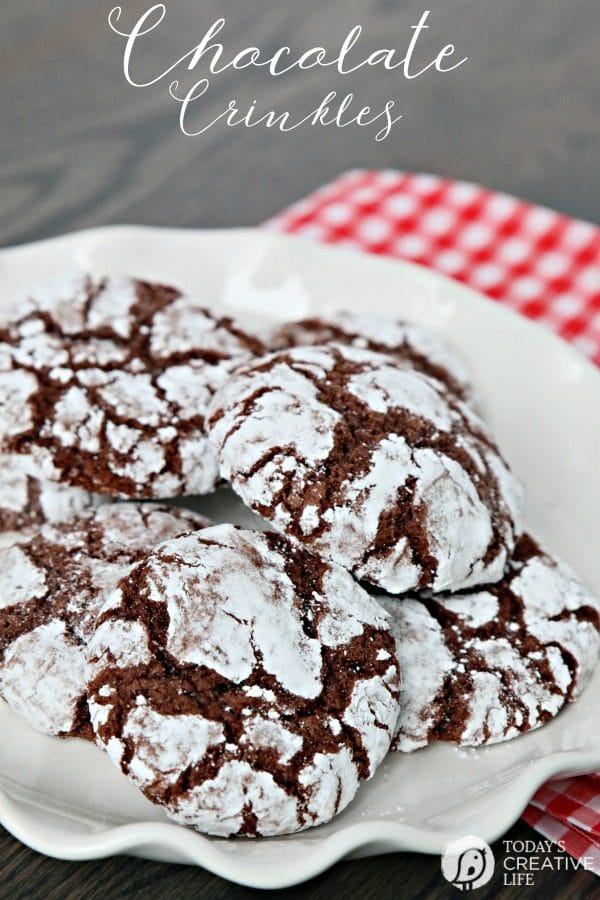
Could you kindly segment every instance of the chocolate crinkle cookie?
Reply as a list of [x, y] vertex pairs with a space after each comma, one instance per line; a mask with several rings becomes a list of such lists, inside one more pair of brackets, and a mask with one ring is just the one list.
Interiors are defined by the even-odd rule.
[[105, 505], [81, 515], [69, 523], [42, 526], [36, 534], [0, 551], [0, 695], [28, 724], [42, 732], [64, 736], [92, 737], [86, 701], [86, 683], [93, 671], [87, 664], [86, 643], [94, 629], [99, 609], [115, 589], [119, 581], [135, 563], [160, 541], [205, 526], [208, 521], [190, 511], [151, 504], [122, 503]]
[[82, 512], [92, 509], [107, 501], [106, 498], [80, 489], [38, 478], [28, 472], [28, 467], [23, 464], [25, 457], [14, 455], [0, 455], [0, 533], [29, 529], [45, 523], [66, 522]]
[[567, 567], [544, 553], [530, 536], [521, 537], [503, 580], [478, 591], [419, 599], [376, 598], [390, 614], [404, 679], [400, 714], [393, 748], [409, 752], [439, 739], [465, 746], [477, 746], [506, 740], [539, 727], [558, 713], [567, 701], [575, 700], [586, 686], [597, 664], [600, 641], [600, 607]]
[[371, 777], [388, 750], [398, 713], [399, 670], [386, 615], [345, 570], [327, 563], [279, 534], [250, 532], [225, 524], [165, 542], [129, 573], [103, 611], [89, 651], [102, 667], [88, 689], [91, 719], [99, 743], [151, 801], [161, 804], [173, 820], [216, 835], [271, 835], [291, 833], [329, 820], [351, 801], [361, 780]]
[[461, 397], [468, 398], [473, 393], [467, 368], [463, 362], [437, 333], [421, 325], [399, 321], [371, 314], [340, 310], [331, 313], [286, 323], [274, 330], [266, 341], [272, 350], [287, 349], [293, 347], [339, 343], [378, 352], [392, 357], [401, 365], [409, 366], [441, 381]]
[[411, 589], [454, 590], [500, 579], [521, 527], [522, 492], [480, 418], [441, 382], [412, 369], [402, 368], [390, 357], [346, 345], [301, 347], [275, 353], [239, 368], [215, 396], [208, 420], [210, 438], [219, 457], [222, 472], [245, 503], [282, 531], [350, 570], [356, 577], [396, 595]]
[[218, 475], [216, 459], [207, 442], [204, 425], [207, 406], [214, 392], [236, 364], [262, 350], [260, 342], [237, 326], [230, 317], [171, 287], [114, 275], [97, 281], [82, 274], [45, 287], [24, 302], [10, 321], [0, 322], [0, 452], [25, 455], [36, 465], [38, 477], [115, 497], [167, 497], [208, 492], [214, 487]]

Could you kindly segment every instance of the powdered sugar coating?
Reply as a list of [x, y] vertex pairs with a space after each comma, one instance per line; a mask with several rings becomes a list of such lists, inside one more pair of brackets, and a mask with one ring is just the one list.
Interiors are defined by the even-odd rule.
[[279, 529], [351, 570], [356, 576], [393, 594], [416, 588], [452, 590], [498, 580], [521, 529], [522, 491], [477, 415], [439, 381], [414, 370], [399, 367], [391, 358], [353, 347], [332, 345], [298, 348], [270, 355], [238, 369], [216, 394], [209, 415], [209, 436], [218, 454], [222, 472], [245, 502]]
[[412, 367], [443, 382], [463, 398], [471, 395], [470, 377], [466, 366], [437, 333], [421, 325], [394, 320], [369, 313], [339, 310], [332, 313], [285, 324], [277, 328], [266, 341], [273, 350], [304, 346], [337, 343], [378, 352], [393, 357], [400, 365]]
[[9, 644], [3, 658], [0, 673], [0, 689], [3, 699], [32, 727], [47, 734], [71, 734], [77, 713], [77, 704], [85, 690], [89, 672], [83, 643], [70, 633], [66, 622], [52, 618], [49, 622], [26, 632]]
[[[109, 599], [120, 580], [149, 549], [162, 540], [207, 525], [206, 520], [192, 512], [147, 504], [108, 504], [87, 512], [66, 523], [43, 525], [39, 531], [11, 546], [0, 549], [0, 695], [33, 727], [50, 734], [74, 734], [91, 737], [85, 697], [86, 683], [92, 671], [87, 661], [86, 643], [95, 628], [99, 610]], [[135, 629], [125, 622], [121, 631], [121, 646], [130, 659], [136, 644]]]
[[[223, 524], [165, 542], [121, 580], [117, 596], [106, 606], [88, 650], [100, 668], [89, 689], [90, 716], [99, 741], [128, 776], [174, 820], [214, 834], [272, 835], [297, 831], [330, 819], [352, 799], [361, 779], [370, 778], [388, 750], [398, 711], [399, 671], [385, 613], [347, 573], [277, 534], [250, 532]], [[123, 653], [123, 622], [136, 626], [136, 643]]]
[[116, 497], [166, 497], [210, 492], [218, 477], [216, 459], [205, 437], [204, 418], [211, 396], [236, 364], [262, 350], [259, 340], [245, 333], [226, 314], [172, 288], [115, 275], [95, 282], [82, 274], [39, 289], [34, 298], [26, 299], [12, 320], [0, 323], [0, 450], [26, 456], [34, 466], [37, 477]]
[[28, 472], [27, 458], [15, 454], [0, 456], [0, 532], [16, 531], [40, 525], [46, 522], [51, 523], [65, 522], [85, 511], [94, 508], [104, 502], [104, 498], [81, 489], [38, 478]]
[[560, 711], [566, 701], [575, 700], [588, 682], [597, 663], [600, 644], [600, 603], [590, 596], [568, 568], [542, 552], [532, 539], [523, 535], [502, 581], [481, 591], [425, 599], [409, 598], [400, 600], [378, 596], [379, 603], [390, 613], [403, 675], [401, 707], [394, 749], [410, 752], [434, 740], [447, 740], [466, 746], [497, 743], [538, 727]]

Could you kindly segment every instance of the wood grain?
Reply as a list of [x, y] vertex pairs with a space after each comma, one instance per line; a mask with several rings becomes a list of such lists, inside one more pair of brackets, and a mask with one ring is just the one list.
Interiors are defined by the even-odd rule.
[[[429, 0], [434, 45], [452, 41], [470, 61], [451, 76], [425, 77], [409, 84], [376, 68], [344, 81], [323, 70], [278, 80], [256, 74], [215, 79], [203, 109], [207, 122], [224, 108], [232, 96], [248, 103], [256, 96], [264, 109], [308, 111], [330, 90], [354, 90], [360, 99], [380, 108], [387, 99], [397, 99], [404, 117], [387, 141], [377, 144], [368, 129], [305, 128], [287, 135], [274, 131], [213, 128], [201, 138], [186, 138], [178, 131], [176, 107], [163, 85], [137, 91], [126, 85], [121, 71], [122, 45], [105, 24], [112, 3], [95, 0], [21, 0], [0, 5], [0, 245], [22, 242], [88, 226], [124, 222], [185, 226], [230, 226], [257, 223], [346, 169], [361, 166], [422, 170], [480, 182], [594, 221], [600, 217], [599, 138], [598, 0]], [[425, 7], [414, 0], [294, 0], [170, 0], [168, 25], [152, 58], [167, 63], [199, 41], [206, 28], [220, 15], [227, 17], [227, 43], [234, 50], [255, 44], [270, 51], [287, 42], [298, 50], [320, 44], [334, 48], [353, 24], [364, 25], [366, 48], [406, 46], [407, 35]], [[197, 869], [119, 858], [82, 864], [59, 862], [33, 853], [2, 831], [0, 835], [0, 898], [60, 900], [75, 898], [249, 898], [263, 895], [234, 886]], [[442, 880], [437, 857], [400, 854], [340, 864], [306, 886], [270, 895], [289, 898], [438, 898], [457, 896]], [[501, 871], [477, 897], [564, 898], [599, 897], [598, 882], [589, 873], [561, 873], [540, 871], [534, 888], [503, 888]], [[149, 5], [143, 0], [126, 0], [122, 5], [128, 22]], [[520, 822], [506, 836], [515, 840], [535, 837], [534, 832]]]
[[[197, 897], [203, 900], [256, 900], [267, 897], [279, 900], [394, 900], [450, 900], [461, 895], [441, 876], [439, 857], [411, 854], [396, 854], [339, 863], [327, 872], [305, 884], [287, 890], [264, 892], [233, 885], [194, 867], [170, 865], [120, 857], [78, 864], [47, 859], [23, 847], [5, 832], [0, 832], [0, 898], [14, 900], [117, 900], [124, 898], [144, 900], [184, 900]], [[493, 848], [496, 860], [496, 870], [491, 881], [474, 893], [478, 899], [525, 900], [597, 900], [600, 894], [597, 877], [582, 870], [574, 872], [544, 870], [536, 873], [534, 885], [526, 887], [504, 886], [504, 849], [499, 841]], [[539, 835], [520, 821], [504, 838], [515, 840], [539, 840]], [[546, 857], [541, 853], [537, 858], [541, 864]]]
[[[305, 127], [287, 135], [267, 129], [227, 129], [218, 125], [199, 138], [187, 138], [178, 131], [178, 109], [163, 83], [142, 90], [129, 87], [122, 75], [122, 42], [105, 24], [112, 0], [53, 0], [52, 5], [22, 0], [0, 8], [1, 159], [0, 174], [0, 244], [14, 243], [92, 225], [120, 222], [189, 226], [225, 226], [255, 224], [348, 167], [365, 166], [424, 170], [481, 182], [594, 221], [600, 216], [600, 185], [597, 168], [600, 135], [597, 0], [429, 0], [431, 32], [422, 52], [451, 40], [470, 60], [456, 72], [442, 76], [430, 73], [410, 83], [377, 67], [337, 81], [330, 70], [317, 70], [274, 79], [263, 72], [225, 74], [214, 79], [202, 110], [207, 122], [223, 109], [232, 95], [248, 103], [255, 96], [264, 109], [310, 110], [329, 89], [355, 90], [357, 97], [379, 109], [387, 99], [396, 98], [404, 117], [385, 142], [375, 143], [372, 129]], [[222, 14], [227, 20], [225, 44], [233, 51], [254, 44], [268, 50], [289, 42], [296, 50], [320, 44], [334, 48], [353, 24], [364, 25], [364, 47], [405, 47], [409, 30], [424, 10], [417, 0], [331, 0], [327, 3], [270, 0], [171, 0], [165, 25], [148, 58], [157, 70], [196, 44], [208, 26]], [[147, 3], [143, 0], [124, 2], [124, 20], [132, 22]]]

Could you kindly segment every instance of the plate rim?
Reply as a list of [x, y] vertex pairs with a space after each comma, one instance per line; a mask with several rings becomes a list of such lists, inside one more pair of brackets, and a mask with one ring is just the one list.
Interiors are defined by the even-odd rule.
[[555, 348], [561, 350], [600, 382], [600, 368], [569, 342], [550, 329], [527, 317], [500, 301], [492, 299], [463, 282], [428, 267], [422, 264], [387, 255], [366, 251], [360, 248], [321, 242], [310, 237], [277, 231], [269, 227], [255, 226], [212, 228], [194, 228], [129, 224], [120, 224], [96, 226], [60, 234], [30, 242], [0, 246], [0, 262], [13, 255], [17, 256], [29, 251], [69, 243], [75, 240], [109, 237], [120, 232], [141, 235], [145, 234], [194, 237], [199, 239], [221, 237], [259, 239], [283, 246], [295, 244], [311, 248], [321, 253], [354, 258], [358, 256], [371, 265], [383, 268], [401, 268], [417, 277], [442, 286], [449, 283], [464, 293], [470, 303], [482, 304], [496, 316], [526, 330], [528, 334], [542, 335], [551, 341]]
[[[125, 853], [136, 857], [154, 859], [153, 848], [166, 846], [179, 857], [175, 863], [201, 866], [213, 874], [243, 886], [260, 889], [282, 889], [300, 884], [321, 874], [333, 865], [351, 855], [355, 857], [377, 855], [390, 852], [413, 852], [434, 855], [441, 854], [444, 844], [456, 837], [456, 831], [437, 832], [434, 837], [424, 829], [400, 823], [384, 822], [372, 818], [347, 826], [325, 838], [297, 861], [287, 861], [285, 871], [224, 854], [218, 849], [221, 842], [174, 823], [139, 821], [111, 827], [92, 835], [72, 836], [66, 845], [60, 845], [48, 839], [42, 827], [27, 827], [16, 803], [0, 788], [0, 822], [12, 835], [31, 849], [53, 858], [68, 861], [86, 861]], [[547, 781], [560, 776], [583, 774], [600, 763], [600, 752], [596, 754], [576, 751], [567, 751], [537, 759], [510, 783], [511, 787], [522, 781], [522, 790], [527, 790], [531, 796]], [[481, 829], [477, 836], [492, 844], [504, 834], [520, 816], [524, 808], [522, 800], [515, 797], [507, 813], [489, 830]], [[362, 852], [378, 844], [376, 851]], [[267, 842], [278, 838], [260, 838]]]
[[[108, 827], [94, 834], [70, 836], [68, 841], [54, 842], [42, 825], [32, 826], [9, 794], [0, 788], [0, 822], [12, 835], [32, 849], [55, 858], [75, 861], [100, 858], [120, 853], [153, 857], [153, 849], [167, 845], [183, 862], [199, 865], [219, 876], [248, 887], [268, 889], [291, 887], [314, 877], [350, 854], [403, 851], [439, 854], [445, 841], [456, 835], [451, 831], [433, 832], [403, 823], [385, 822], [371, 817], [343, 827], [305, 851], [297, 863], [287, 863], [284, 871], [221, 852], [217, 842], [201, 834], [174, 824], [143, 821]], [[260, 240], [275, 246], [310, 245], [313, 251], [340, 258], [360, 255], [367, 265], [404, 271], [430, 285], [443, 286], [449, 282], [471, 303], [484, 304], [487, 312], [550, 345], [589, 377], [596, 378], [600, 393], [600, 370], [577, 349], [554, 333], [506, 306], [487, 297], [461, 282], [421, 265], [383, 255], [367, 253], [359, 249], [319, 243], [309, 238], [277, 232], [267, 228], [178, 228], [122, 224], [88, 228], [35, 241], [0, 248], [0, 263], [29, 252], [75, 242], [100, 240], [124, 233], [141, 236], [147, 233], [203, 239]], [[501, 837], [519, 817], [536, 790], [547, 780], [567, 774], [579, 774], [600, 769], [600, 743], [596, 750], [555, 751], [527, 762], [523, 771], [501, 787], [510, 793], [503, 797], [503, 814], [480, 835], [490, 843]]]

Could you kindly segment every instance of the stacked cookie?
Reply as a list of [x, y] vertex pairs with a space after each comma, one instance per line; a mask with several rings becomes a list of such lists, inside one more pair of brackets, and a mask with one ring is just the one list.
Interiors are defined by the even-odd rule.
[[[439, 739], [472, 746], [507, 739], [542, 724], [582, 691], [598, 658], [599, 607], [565, 567], [548, 557], [522, 529], [523, 492], [474, 407], [465, 366], [431, 332], [416, 326], [349, 314], [294, 323], [258, 338], [220, 311], [174, 289], [113, 275], [100, 281], [81, 276], [47, 288], [0, 325], [0, 529], [19, 532], [0, 553], [0, 694], [28, 723], [46, 733], [94, 739], [135, 783], [174, 820], [213, 834], [271, 835], [294, 832], [329, 820], [352, 800], [362, 780], [371, 778], [390, 748], [409, 751]], [[191, 511], [154, 502], [210, 493], [222, 478], [273, 529], [263, 533], [210, 523]]]
[[209, 433], [224, 475], [244, 501], [278, 529], [349, 570], [390, 615], [390, 628], [396, 639], [403, 684], [393, 749], [411, 751], [439, 739], [470, 746], [499, 742], [540, 726], [581, 693], [596, 665], [599, 648], [600, 608], [564, 564], [550, 558], [522, 528], [523, 492], [472, 404], [473, 392], [463, 365], [435, 336], [420, 327], [345, 312], [285, 325], [271, 335], [272, 354], [239, 367], [214, 398], [209, 417]]
[[173, 819], [216, 834], [279, 835], [326, 821], [350, 803], [361, 781], [372, 776], [390, 747], [399, 709], [399, 674], [395, 645], [385, 613], [345, 570], [281, 535], [245, 531], [230, 525], [215, 527], [193, 512], [139, 501], [212, 492], [219, 477], [218, 459], [207, 437], [206, 416], [213, 395], [240, 364], [265, 353], [263, 344], [224, 314], [170, 288], [116, 276], [96, 281], [82, 276], [47, 288], [0, 326], [0, 451], [4, 455], [1, 530], [21, 529], [12, 544], [0, 550], [3, 589], [0, 604], [0, 694], [30, 725], [49, 734], [94, 739], [153, 801], [162, 804]]

